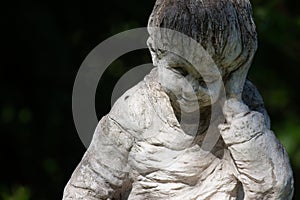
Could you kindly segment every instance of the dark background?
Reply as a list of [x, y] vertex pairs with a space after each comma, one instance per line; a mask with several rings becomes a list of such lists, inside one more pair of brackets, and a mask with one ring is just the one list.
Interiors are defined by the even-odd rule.
[[[71, 103], [73, 82], [81, 63], [90, 51], [101, 42], [107, 38], [121, 31], [146, 26], [148, 18], [154, 4], [154, 0], [102, 1], [80, 1], [76, 0], [56, 2], [52, 1], [8, 1], [0, 7], [1, 41], [0, 87], [1, 91], [0, 102], [0, 167], [0, 199], [9, 200], [21, 200], [36, 199], [40, 200], [61, 199], [64, 186], [70, 177], [72, 172], [80, 160], [85, 150], [77, 134], [73, 121]], [[300, 29], [299, 0], [253, 0], [253, 6], [255, 19], [259, 36], [259, 47], [249, 77], [256, 84], [262, 95], [272, 120], [272, 128], [286, 148], [290, 156], [293, 167], [295, 180], [295, 199], [300, 199], [300, 147], [300, 106], [299, 79], [300, 65]], [[150, 62], [150, 56], [147, 50], [140, 50], [124, 55], [110, 66], [99, 83], [96, 100], [98, 117], [105, 115], [110, 109], [110, 95], [116, 81], [131, 67]]]

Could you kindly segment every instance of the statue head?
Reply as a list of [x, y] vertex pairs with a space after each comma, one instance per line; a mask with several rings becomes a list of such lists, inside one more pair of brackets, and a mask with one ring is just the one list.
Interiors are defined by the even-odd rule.
[[[166, 67], [179, 72], [184, 76], [188, 75], [193, 77], [201, 86], [206, 87], [202, 77], [195, 68], [203, 68], [206, 63], [199, 63], [199, 66], [193, 66], [185, 59], [177, 55], [173, 52], [167, 51], [162, 51], [157, 45], [157, 34], [151, 31], [150, 27], [167, 28], [182, 33], [196, 41], [201, 45], [216, 64], [226, 86], [226, 92], [230, 95], [239, 98], [241, 94], [247, 73], [254, 55], [257, 48], [257, 38], [254, 21], [253, 23], [251, 4], [248, 0], [243, 0], [233, 3], [234, 0], [157, 0], [148, 23], [150, 38], [149, 36], [148, 44], [152, 57], [154, 65]], [[173, 37], [167, 34], [162, 42], [166, 40], [176, 43]], [[179, 46], [174, 44], [174, 48], [181, 48], [183, 52], [190, 47], [186, 46]]]

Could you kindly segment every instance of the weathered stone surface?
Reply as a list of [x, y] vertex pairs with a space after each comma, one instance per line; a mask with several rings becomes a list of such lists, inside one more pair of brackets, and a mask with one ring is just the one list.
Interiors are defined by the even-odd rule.
[[[200, 199], [228, 200], [257, 199], [292, 199], [293, 191], [293, 178], [289, 160], [284, 148], [276, 138], [270, 129], [270, 120], [264, 107], [262, 98], [253, 84], [245, 79], [255, 51], [257, 42], [255, 28], [252, 18], [250, 3], [246, 0], [237, 1], [233, 0], [158, 0], [149, 21], [149, 27], [154, 26], [169, 28], [182, 32], [200, 42], [212, 57], [221, 72], [225, 87], [226, 97], [225, 101], [210, 101], [209, 94], [201, 76], [183, 59], [169, 52], [161, 52], [155, 45], [155, 34], [150, 31], [149, 46], [155, 67], [142, 81], [119, 98], [109, 113], [101, 119], [94, 134], [91, 144], [65, 188], [63, 199], [67, 200], [72, 199], [128, 199], [132, 200], [147, 199]], [[219, 137], [212, 149], [208, 148], [206, 139], [209, 130]], [[212, 112], [211, 107], [220, 103], [220, 109]], [[197, 96], [196, 100], [192, 99], [192, 93]], [[196, 128], [196, 134], [191, 133]], [[201, 65], [195, 67], [206, 68]]]

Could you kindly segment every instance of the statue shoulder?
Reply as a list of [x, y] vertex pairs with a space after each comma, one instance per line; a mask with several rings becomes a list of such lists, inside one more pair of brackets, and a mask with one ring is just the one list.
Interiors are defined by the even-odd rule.
[[111, 110], [108, 115], [111, 118], [123, 126], [133, 130], [134, 131], [138, 131], [145, 126], [147, 126], [149, 120], [148, 119], [151, 111], [147, 94], [146, 89], [145, 83], [142, 81], [125, 92], [114, 104]]

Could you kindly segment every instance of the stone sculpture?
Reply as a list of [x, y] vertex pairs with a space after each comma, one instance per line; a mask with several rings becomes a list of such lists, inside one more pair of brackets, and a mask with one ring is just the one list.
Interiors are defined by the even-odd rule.
[[[245, 0], [157, 0], [148, 25], [150, 35], [148, 43], [155, 67], [145, 79], [122, 95], [107, 115], [102, 118], [97, 127], [91, 144], [65, 188], [63, 199], [83, 199], [87, 200], [106, 199], [128, 199], [132, 200], [147, 199], [175, 199], [182, 200], [197, 199], [201, 200], [210, 199], [218, 200], [279, 199], [285, 200], [292, 199], [293, 191], [293, 177], [287, 153], [270, 129], [270, 121], [261, 97], [254, 85], [245, 79], [257, 47], [257, 40], [250, 2]], [[203, 48], [196, 52], [194, 43], [177, 42], [183, 38], [178, 38], [174, 32], [167, 33], [170, 28], [190, 38]], [[212, 70], [211, 60], [219, 72]]]

